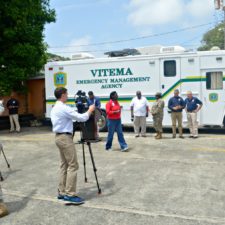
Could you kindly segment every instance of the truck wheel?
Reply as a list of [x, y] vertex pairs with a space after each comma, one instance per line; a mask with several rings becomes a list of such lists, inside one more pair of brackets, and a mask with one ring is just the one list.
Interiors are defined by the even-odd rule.
[[99, 122], [98, 123], [99, 131], [102, 132], [108, 131], [107, 130], [107, 119], [106, 112], [104, 111], [102, 111], [102, 115]]

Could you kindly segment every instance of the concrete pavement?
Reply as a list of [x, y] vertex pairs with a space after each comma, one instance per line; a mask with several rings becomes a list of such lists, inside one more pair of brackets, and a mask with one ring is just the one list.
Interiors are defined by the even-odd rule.
[[[140, 225], [144, 224], [163, 225], [200, 225], [225, 224], [225, 135], [201, 134], [200, 138], [195, 140], [187, 138], [183, 139], [172, 139], [170, 134], [166, 134], [162, 140], [154, 140], [153, 134], [148, 134], [148, 138], [134, 138], [133, 133], [125, 133], [125, 137], [131, 150], [126, 153], [121, 153], [115, 136], [113, 152], [105, 152], [104, 147], [104, 141], [92, 145], [95, 160], [98, 171], [98, 177], [103, 193], [98, 195], [90, 157], [86, 150], [88, 183], [84, 183], [81, 145], [76, 144], [80, 165], [78, 180], [78, 193], [86, 199], [86, 203], [81, 206], [66, 206], [56, 199], [59, 167], [59, 154], [54, 142], [54, 135], [49, 128], [43, 127], [41, 128], [24, 128], [22, 134], [10, 134], [5, 131], [0, 131], [0, 141], [3, 145], [7, 157], [11, 165], [11, 170], [7, 169], [4, 158], [0, 155], [0, 165], [5, 181], [1, 183], [4, 193], [5, 201], [11, 213], [6, 217], [0, 219], [1, 224], [8, 225], [68, 225], [72, 224], [81, 225], [95, 224], [99, 225], [118, 224]], [[100, 135], [106, 138], [106, 132]]]

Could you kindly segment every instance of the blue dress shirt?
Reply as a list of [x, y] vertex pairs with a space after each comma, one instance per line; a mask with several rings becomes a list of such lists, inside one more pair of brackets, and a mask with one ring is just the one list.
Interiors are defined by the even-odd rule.
[[[182, 112], [183, 108], [186, 108], [185, 107], [185, 101], [179, 96], [175, 96], [171, 98], [170, 99], [168, 103], [168, 108], [173, 112]], [[172, 108], [177, 106], [181, 106], [182, 108], [182, 109], [175, 110]]]
[[186, 98], [185, 101], [188, 113], [189, 112], [191, 112], [197, 109], [198, 107], [198, 105], [202, 105], [202, 101], [201, 101], [197, 98], [195, 97], [190, 98], [192, 99]]

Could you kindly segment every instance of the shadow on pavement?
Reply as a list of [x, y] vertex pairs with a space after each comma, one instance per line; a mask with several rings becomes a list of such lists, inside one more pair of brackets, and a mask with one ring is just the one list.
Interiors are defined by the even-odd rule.
[[26, 197], [24, 197], [20, 200], [8, 202], [6, 202], [6, 204], [9, 210], [10, 214], [15, 213], [17, 213], [25, 208], [30, 200], [31, 200], [32, 196], [34, 196], [36, 193], [36, 189], [29, 193]]

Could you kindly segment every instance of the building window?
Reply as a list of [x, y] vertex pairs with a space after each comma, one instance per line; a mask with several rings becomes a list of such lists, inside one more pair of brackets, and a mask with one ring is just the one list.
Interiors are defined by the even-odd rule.
[[223, 89], [223, 72], [207, 72], [206, 75], [206, 88], [209, 90], [219, 90]]
[[176, 61], [174, 60], [167, 60], [169, 61], [164, 61], [164, 76], [167, 77], [172, 77], [176, 76]]

